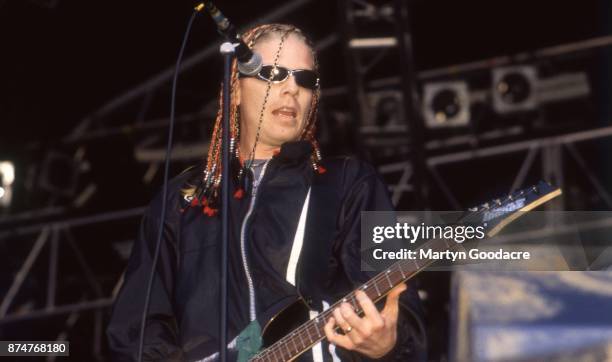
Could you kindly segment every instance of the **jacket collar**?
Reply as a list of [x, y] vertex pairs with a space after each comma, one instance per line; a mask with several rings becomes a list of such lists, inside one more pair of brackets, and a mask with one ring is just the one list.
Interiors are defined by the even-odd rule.
[[312, 153], [313, 148], [310, 142], [303, 140], [298, 141], [293, 141], [284, 143], [281, 147], [280, 153], [274, 157], [281, 162], [293, 163], [291, 162], [301, 162], [307, 159]]

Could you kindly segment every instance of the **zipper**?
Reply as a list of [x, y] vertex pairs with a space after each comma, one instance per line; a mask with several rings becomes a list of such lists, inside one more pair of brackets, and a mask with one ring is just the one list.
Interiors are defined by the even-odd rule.
[[264, 176], [267, 167], [270, 160], [266, 161], [258, 178], [253, 180], [251, 200], [246, 214], [241, 226], [240, 237], [240, 246], [243, 266], [248, 285], [249, 293], [249, 311], [250, 321], [254, 321], [256, 319], [255, 294], [254, 286], [248, 263], [246, 247], [246, 229], [247, 223], [253, 211], [255, 204], [257, 194], [257, 190]]

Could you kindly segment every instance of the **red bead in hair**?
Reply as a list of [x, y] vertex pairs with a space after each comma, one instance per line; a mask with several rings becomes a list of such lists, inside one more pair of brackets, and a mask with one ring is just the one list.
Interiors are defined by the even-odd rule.
[[318, 173], [321, 174], [325, 174], [323, 173], [327, 172], [326, 168], [323, 168], [325, 167], [319, 165], [318, 168]]
[[203, 213], [208, 216], [211, 217], [216, 215], [218, 211], [217, 209], [213, 209], [208, 206], [205, 206], [203, 209]]
[[244, 189], [240, 188], [239, 188], [235, 191], [234, 196], [234, 198], [238, 199], [242, 199], [244, 197], [244, 193], [245, 193]]

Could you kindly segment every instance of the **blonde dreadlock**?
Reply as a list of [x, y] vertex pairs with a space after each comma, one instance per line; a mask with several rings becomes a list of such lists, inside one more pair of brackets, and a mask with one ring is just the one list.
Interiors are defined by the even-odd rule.
[[[203, 174], [197, 185], [183, 190], [183, 195], [190, 199], [193, 205], [202, 205], [206, 214], [210, 216], [215, 215], [221, 180], [222, 167], [221, 167], [223, 90], [222, 85], [219, 94], [219, 106], [215, 121]], [[279, 35], [283, 37], [294, 34], [301, 38], [312, 51], [314, 62], [314, 70], [318, 73], [318, 63], [312, 42], [305, 36], [301, 30], [293, 26], [282, 24], [265, 24], [253, 28], [243, 33], [242, 38], [251, 49], [258, 42], [266, 39], [273, 35]], [[311, 159], [313, 170], [321, 172], [323, 168], [319, 165], [321, 158], [320, 148], [315, 136], [316, 128], [317, 109], [321, 91], [317, 88], [313, 93], [310, 110], [305, 127], [299, 139], [310, 141], [313, 148]], [[245, 156], [254, 157], [254, 155], [241, 155], [238, 145], [240, 134], [240, 124], [239, 109], [236, 102], [231, 101], [230, 107], [230, 154], [233, 158], [229, 164], [239, 165], [236, 176], [239, 180], [243, 177], [244, 169], [241, 162]], [[239, 80], [236, 60], [234, 60], [231, 69], [231, 91], [232, 99]]]

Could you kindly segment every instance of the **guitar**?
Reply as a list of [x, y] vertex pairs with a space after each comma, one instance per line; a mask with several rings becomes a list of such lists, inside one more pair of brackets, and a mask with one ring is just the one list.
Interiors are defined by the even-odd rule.
[[[325, 338], [324, 326], [332, 315], [332, 311], [343, 302], [350, 303], [358, 315], [363, 313], [355, 296], [355, 291], [360, 290], [364, 291], [372, 301], [376, 302], [384, 297], [397, 285], [410, 279], [436, 260], [411, 260], [398, 261], [312, 319], [309, 318], [309, 310], [305, 302], [300, 299], [279, 302], [279, 307], [273, 308], [259, 319], [267, 321], [264, 328], [260, 330], [258, 321], [254, 321], [237, 337], [238, 361], [292, 361]], [[543, 181], [536, 185], [513, 193], [501, 199], [497, 199], [468, 210], [456, 221], [458, 225], [486, 220], [486, 235], [491, 237], [497, 234], [506, 226], [523, 214], [553, 199], [561, 194], [561, 189], [555, 188]], [[451, 240], [435, 239], [424, 244], [421, 248], [429, 248], [435, 251], [443, 251], [457, 247], [457, 243]], [[300, 325], [301, 320], [306, 322]]]

